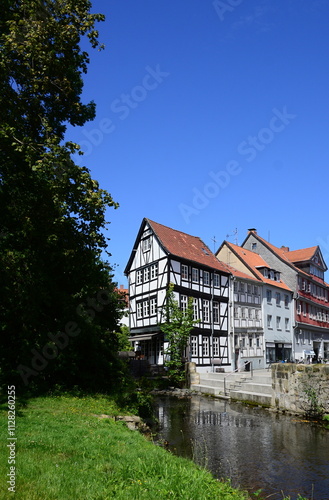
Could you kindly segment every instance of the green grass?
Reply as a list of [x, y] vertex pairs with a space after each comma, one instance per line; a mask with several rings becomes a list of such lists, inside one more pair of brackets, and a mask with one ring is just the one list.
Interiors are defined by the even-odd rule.
[[7, 463], [7, 409], [4, 405], [1, 414], [1, 427], [2, 445], [0, 464], [1, 485], [0, 500], [11, 498], [29, 500], [123, 500], [138, 499], [157, 500], [172, 499], [201, 500], [205, 499], [240, 500], [248, 498], [242, 492], [232, 489], [228, 483], [222, 483], [214, 479], [210, 473], [198, 467], [190, 461], [172, 455], [163, 449], [153, 444], [138, 432], [128, 430], [123, 423], [108, 419], [101, 419], [95, 416], [101, 414], [114, 415], [123, 414], [111, 399], [103, 396], [87, 397], [55, 396], [46, 398], [37, 398], [29, 400], [27, 406], [19, 409], [19, 416], [16, 420], [16, 435], [17, 439], [16, 458], [17, 475], [16, 480], [16, 495], [8, 492], [5, 483], [9, 467]]

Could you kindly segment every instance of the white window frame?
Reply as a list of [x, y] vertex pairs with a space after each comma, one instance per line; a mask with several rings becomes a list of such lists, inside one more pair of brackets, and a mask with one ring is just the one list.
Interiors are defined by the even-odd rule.
[[142, 240], [142, 251], [145, 252], [149, 251], [151, 247], [151, 239], [152, 238], [148, 237]]
[[181, 295], [180, 300], [181, 298], [181, 310], [185, 312], [187, 311], [188, 303], [188, 297], [185, 295]]
[[192, 282], [195, 283], [199, 283], [199, 270], [196, 268], [192, 268]]
[[151, 279], [155, 279], [158, 275], [158, 263], [156, 263], [151, 265]]
[[209, 286], [210, 282], [210, 273], [207, 271], [203, 271], [203, 284], [207, 286]]
[[220, 349], [219, 341], [219, 337], [213, 337], [213, 357], [219, 357]]
[[209, 300], [204, 299], [203, 302], [203, 321], [207, 323], [209, 323]]
[[213, 320], [214, 324], [219, 324], [220, 316], [219, 302], [213, 302]]
[[188, 267], [187, 265], [181, 264], [181, 278], [184, 280], [188, 280]]
[[196, 336], [191, 336], [190, 346], [191, 352], [191, 356], [193, 357], [197, 357], [198, 355], [198, 337]]
[[220, 278], [219, 274], [215, 273], [214, 272], [213, 279], [214, 287], [219, 288], [220, 286]]
[[205, 336], [203, 336], [202, 339], [202, 355], [205, 357], [209, 356], [209, 337]]

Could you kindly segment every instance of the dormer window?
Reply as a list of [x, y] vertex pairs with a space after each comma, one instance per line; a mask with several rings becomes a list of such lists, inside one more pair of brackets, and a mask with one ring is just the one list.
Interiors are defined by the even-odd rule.
[[270, 279], [273, 280], [274, 280], [274, 271], [272, 270], [270, 270]]
[[268, 278], [268, 269], [266, 268], [264, 268], [263, 274], [265, 278]]

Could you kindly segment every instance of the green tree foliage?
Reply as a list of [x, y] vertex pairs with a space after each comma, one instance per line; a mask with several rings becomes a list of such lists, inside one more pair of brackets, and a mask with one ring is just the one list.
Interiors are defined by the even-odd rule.
[[169, 344], [165, 353], [166, 357], [165, 365], [168, 367], [168, 374], [171, 381], [174, 385], [181, 386], [184, 382], [185, 376], [184, 357], [185, 351], [187, 347], [190, 334], [194, 326], [197, 321], [193, 319], [193, 299], [189, 297], [187, 309], [185, 311], [181, 309], [177, 300], [175, 300], [174, 285], [170, 283], [166, 296], [165, 313], [166, 321], [160, 324], [161, 331], [163, 332]]
[[[105, 18], [100, 14], [91, 14], [91, 2], [83, 0], [1, 0], [0, 38], [0, 302], [0, 340], [1, 382], [47, 388], [55, 383], [70, 385], [94, 385], [99, 388], [101, 383], [114, 383], [115, 360], [112, 354], [117, 348], [115, 331], [121, 312], [110, 265], [102, 260], [101, 255], [107, 244], [104, 232], [106, 226], [105, 213], [108, 207], [118, 208], [110, 194], [99, 187], [87, 168], [77, 166], [70, 156], [79, 150], [78, 144], [65, 141], [66, 124], [81, 126], [96, 115], [94, 102], [83, 104], [80, 98], [89, 59], [88, 53], [80, 49], [80, 42], [83, 37], [89, 39], [92, 48], [100, 48], [95, 24]], [[28, 369], [23, 378], [19, 365]], [[35, 351], [42, 355], [46, 364], [37, 356]]]

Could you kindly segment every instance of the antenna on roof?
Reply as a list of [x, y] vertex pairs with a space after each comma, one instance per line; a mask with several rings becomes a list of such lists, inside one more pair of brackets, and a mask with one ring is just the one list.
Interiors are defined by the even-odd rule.
[[226, 237], [227, 238], [232, 237], [230, 236], [235, 236], [234, 241], [237, 246], [238, 244], [238, 230], [236, 227], [234, 231], [233, 229], [233, 234], [229, 235], [231, 234], [227, 234]]
[[215, 246], [217, 242], [215, 235], [211, 240], [212, 242], [213, 240], [214, 246], [214, 254], [216, 250]]

